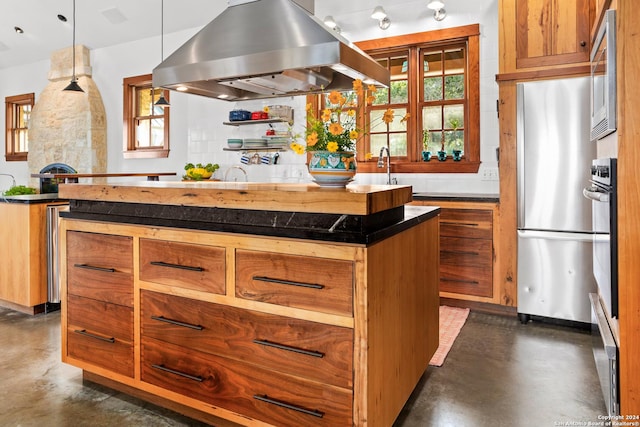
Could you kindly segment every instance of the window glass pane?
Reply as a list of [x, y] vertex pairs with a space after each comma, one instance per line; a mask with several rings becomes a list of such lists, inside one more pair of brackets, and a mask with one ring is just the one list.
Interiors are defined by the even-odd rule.
[[464, 150], [464, 132], [460, 130], [458, 131], [445, 131], [445, 147], [446, 151], [450, 153], [453, 150]]
[[24, 128], [28, 127], [29, 120], [31, 111], [31, 106], [27, 104], [17, 105], [16, 119], [17, 121], [17, 128]]
[[405, 116], [407, 112], [406, 108], [394, 108], [394, 119], [389, 125], [389, 131], [394, 132], [402, 131], [406, 131], [407, 127], [407, 123], [400, 120]]
[[423, 86], [424, 86], [424, 101], [434, 101], [442, 99], [442, 77], [432, 77], [430, 78], [425, 78]]
[[374, 110], [370, 112], [370, 132], [387, 132], [387, 125], [383, 122], [382, 118], [385, 110]]
[[17, 146], [15, 151], [23, 153], [28, 152], [28, 132], [26, 129], [22, 129], [17, 131], [17, 136], [16, 138]]
[[442, 107], [438, 106], [431, 107], [424, 107], [422, 113], [422, 119], [423, 129], [433, 130], [437, 130], [442, 129]]
[[151, 89], [137, 89], [136, 92], [137, 105], [136, 106], [137, 109], [136, 116], [141, 117], [151, 116]]
[[407, 133], [395, 133], [390, 135], [390, 151], [392, 156], [407, 156]]
[[374, 99], [372, 105], [379, 105], [386, 104], [388, 103], [389, 95], [389, 89], [387, 88], [378, 88], [374, 95]]
[[430, 77], [442, 74], [442, 51], [432, 51], [424, 54], [424, 70], [423, 72], [425, 77]]
[[465, 64], [464, 53], [463, 48], [459, 48], [454, 50], [449, 50], [444, 53], [445, 63], [445, 74], [459, 74], [464, 73]]
[[402, 80], [398, 81], [392, 81], [390, 87], [391, 85], [391, 104], [408, 103], [408, 84], [406, 80]]
[[379, 156], [380, 150], [381, 148], [386, 146], [387, 142], [387, 139], [386, 134], [379, 134], [377, 135], [371, 135], [370, 140], [370, 146], [371, 152], [373, 156]]
[[162, 147], [164, 143], [164, 119], [154, 119], [151, 121], [152, 127], [151, 140], [150, 144], [154, 147]]
[[136, 147], [150, 147], [150, 120], [138, 120], [138, 123], [136, 127]]
[[437, 151], [441, 149], [442, 136], [442, 132], [440, 131], [433, 132], [429, 131], [430, 139], [428, 142], [428, 150], [426, 151], [430, 151], [435, 154]]
[[451, 76], [445, 76], [445, 99], [464, 99], [464, 75], [453, 75]]
[[456, 130], [457, 129], [462, 129], [464, 126], [464, 109], [463, 105], [450, 105], [444, 106], [445, 128]]

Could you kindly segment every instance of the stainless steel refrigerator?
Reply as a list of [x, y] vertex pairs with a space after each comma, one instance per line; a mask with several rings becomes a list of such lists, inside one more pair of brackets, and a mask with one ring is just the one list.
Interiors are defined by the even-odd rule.
[[518, 311], [521, 322], [527, 322], [532, 315], [577, 322], [590, 323], [591, 319], [588, 293], [597, 291], [592, 269], [592, 235], [591, 204], [582, 194], [582, 189], [589, 183], [591, 162], [596, 156], [596, 144], [590, 142], [589, 77], [554, 80], [522, 83], [517, 85], [517, 172], [518, 238]]

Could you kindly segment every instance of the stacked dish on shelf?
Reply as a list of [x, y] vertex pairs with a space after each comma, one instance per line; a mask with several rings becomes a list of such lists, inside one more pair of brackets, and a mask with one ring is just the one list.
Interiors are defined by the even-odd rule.
[[256, 148], [267, 147], [267, 140], [264, 138], [245, 138], [243, 141], [242, 147], [247, 149], [252, 148]]

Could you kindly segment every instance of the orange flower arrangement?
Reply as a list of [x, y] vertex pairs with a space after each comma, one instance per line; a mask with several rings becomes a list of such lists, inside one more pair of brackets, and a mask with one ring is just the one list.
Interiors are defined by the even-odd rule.
[[[327, 106], [321, 112], [319, 119], [314, 116], [310, 104], [306, 105], [308, 126], [305, 131], [305, 146], [294, 141], [290, 146], [296, 153], [301, 154], [305, 152], [319, 151], [342, 152], [355, 150], [357, 140], [364, 135], [364, 131], [357, 127], [357, 118], [361, 109], [365, 105], [358, 104], [359, 100], [366, 105], [371, 105], [375, 99], [376, 86], [370, 85], [365, 88], [361, 80], [357, 79], [353, 81], [353, 91], [349, 92], [346, 96], [337, 91], [331, 91], [327, 98]], [[388, 124], [394, 120], [394, 113], [393, 109], [387, 109], [381, 119]], [[351, 158], [342, 157], [342, 162], [351, 163]]]

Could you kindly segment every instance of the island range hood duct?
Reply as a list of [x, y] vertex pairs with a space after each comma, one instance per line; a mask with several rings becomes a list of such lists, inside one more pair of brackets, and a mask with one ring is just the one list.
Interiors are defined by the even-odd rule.
[[[299, 4], [305, 0], [238, 0], [229, 2], [230, 6], [153, 70], [153, 86], [232, 101], [288, 96], [319, 92], [325, 90], [351, 90], [353, 79], [362, 79], [364, 83], [388, 87], [390, 78], [387, 70], [343, 37], [327, 27]], [[313, 8], [313, 1], [307, 0], [307, 7]]]

